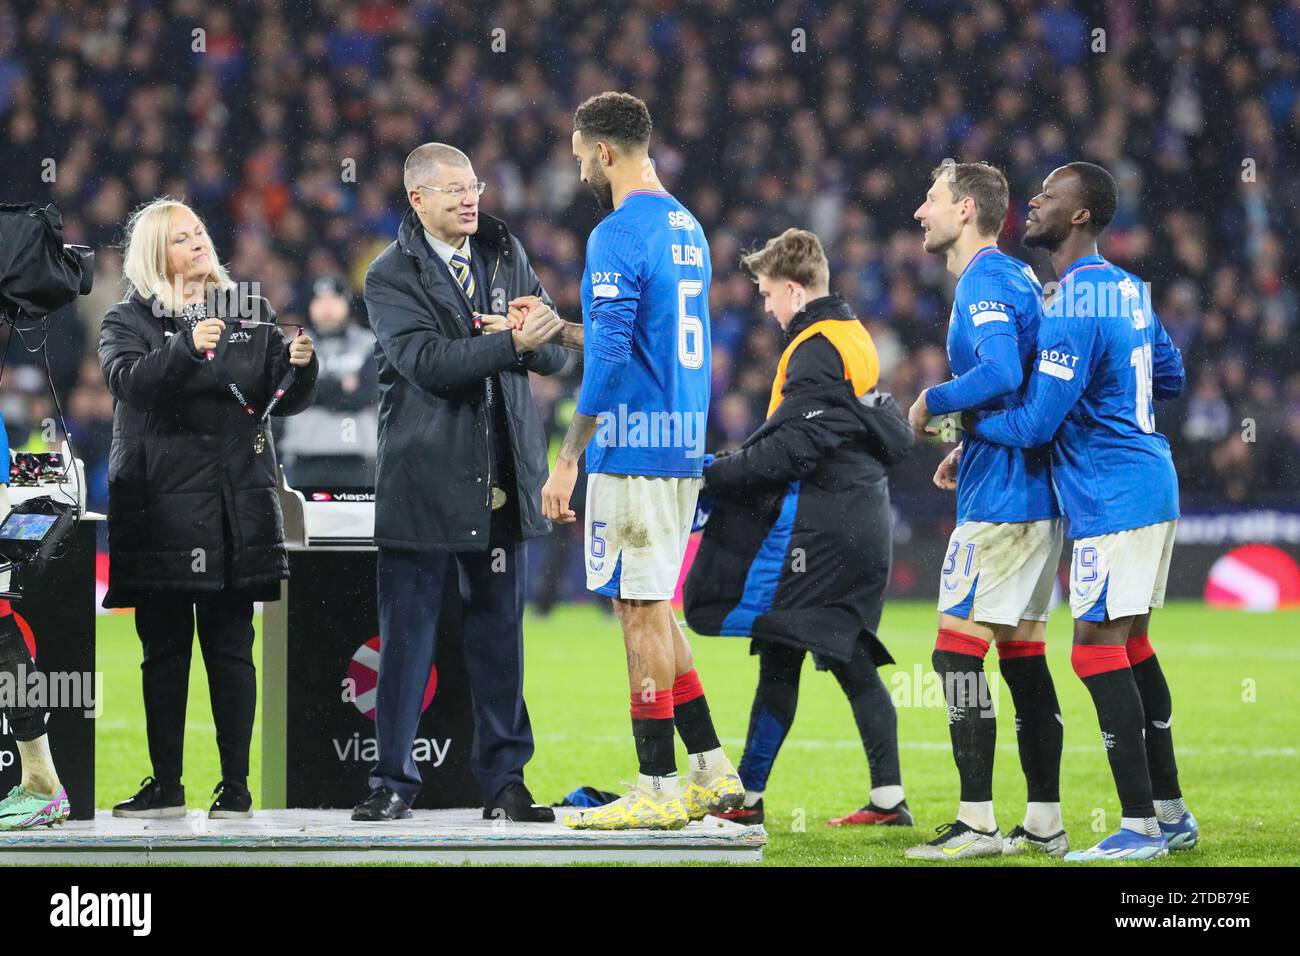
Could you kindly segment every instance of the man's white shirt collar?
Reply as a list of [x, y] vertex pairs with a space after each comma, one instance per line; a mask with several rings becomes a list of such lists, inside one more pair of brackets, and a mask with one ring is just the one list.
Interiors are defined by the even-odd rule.
[[470, 243], [467, 238], [461, 249], [457, 249], [434, 236], [426, 229], [424, 233], [426, 239], [435, 252], [445, 264], [449, 265], [452, 255], [457, 252], [461, 253], [467, 258], [471, 257]]

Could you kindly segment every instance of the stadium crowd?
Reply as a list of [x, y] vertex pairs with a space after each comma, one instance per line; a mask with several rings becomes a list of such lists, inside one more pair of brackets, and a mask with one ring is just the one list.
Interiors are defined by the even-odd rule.
[[[924, 254], [913, 214], [940, 159], [987, 160], [1005, 169], [1013, 192], [1002, 245], [1017, 253], [1026, 204], [1050, 169], [1076, 157], [1106, 165], [1121, 183], [1121, 205], [1102, 252], [1151, 283], [1158, 310], [1189, 368], [1186, 395], [1157, 413], [1178, 462], [1186, 503], [1290, 501], [1300, 489], [1300, 362], [1296, 246], [1300, 228], [1300, 1], [1219, 5], [1195, 0], [992, 2], [785, 2], [530, 0], [491, 7], [462, 0], [328, 0], [207, 5], [196, 0], [0, 0], [0, 159], [7, 201], [55, 202], [63, 212], [67, 239], [97, 248], [96, 290], [51, 324], [50, 369], [91, 484], [91, 507], [103, 508], [112, 407], [94, 351], [100, 319], [122, 292], [120, 244], [130, 210], [161, 194], [184, 198], [202, 213], [235, 279], [255, 275], [282, 319], [306, 318], [316, 281], [334, 275], [352, 289], [354, 320], [365, 323], [359, 288], [369, 261], [394, 238], [403, 209], [402, 160], [413, 146], [432, 139], [461, 146], [489, 185], [482, 204], [516, 231], [563, 316], [576, 321], [585, 239], [598, 214], [569, 150], [572, 110], [584, 97], [612, 88], [645, 98], [657, 125], [652, 150], [660, 177], [705, 225], [714, 256], [712, 448], [738, 445], [763, 416], [780, 338], [738, 262], [741, 253], [793, 224], [817, 231], [831, 256], [832, 282], [868, 326], [880, 353], [883, 384], [905, 409], [919, 390], [948, 377], [944, 345], [952, 284], [941, 259]], [[31, 336], [9, 343], [0, 403], [14, 448], [44, 447], [53, 407]], [[534, 380], [536, 394], [558, 437], [567, 421], [579, 376]], [[942, 449], [935, 445], [898, 466], [895, 497], [924, 499]]]

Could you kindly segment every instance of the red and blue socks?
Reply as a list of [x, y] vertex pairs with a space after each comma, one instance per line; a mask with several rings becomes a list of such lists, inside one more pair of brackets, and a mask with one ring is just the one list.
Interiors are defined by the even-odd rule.
[[1182, 797], [1172, 739], [1172, 705], [1168, 684], [1147, 635], [1142, 633], [1127, 640], [1126, 651], [1143, 707], [1145, 722], [1145, 743], [1149, 775], [1158, 818], [1165, 823], [1179, 822], [1186, 810]]
[[1041, 641], [1010, 640], [997, 643], [1001, 675], [1009, 689], [1014, 703], [1019, 757], [1027, 788], [1027, 802], [1023, 828], [1038, 837], [1053, 837], [1063, 829], [1060, 807], [1060, 770], [1063, 747], [1063, 723], [1056, 693], [1046, 659], [1046, 643]]
[[959, 819], [983, 831], [995, 830], [992, 806], [992, 779], [996, 740], [996, 719], [984, 669], [984, 659], [990, 644], [980, 638], [953, 630], [940, 628], [932, 658], [933, 668], [943, 681], [953, 753], [958, 770], [961, 790]]
[[1142, 702], [1125, 647], [1120, 645], [1080, 645], [1073, 646], [1072, 665], [1093, 699], [1103, 740], [1121, 804], [1122, 816], [1121, 827], [1150, 836], [1159, 836], [1143, 734], [1144, 715]]
[[1063, 726], [1060, 707], [1046, 659], [1044, 642], [1012, 640], [997, 643], [1001, 675], [1009, 690], [1014, 704], [1020, 761], [1027, 785], [1027, 798], [1029, 803], [1060, 803], [1060, 769], [1063, 746]]
[[720, 743], [713, 724], [704, 691], [696, 670], [692, 670], [677, 677], [672, 687], [673, 717], [677, 731], [692, 761], [691, 770], [706, 769], [707, 763], [704, 756], [720, 750]]
[[[671, 688], [657, 691], [633, 692], [630, 698], [632, 728], [641, 777], [656, 789], [676, 790], [676, 773], [674, 743], [674, 708]], [[671, 778], [671, 786], [661, 787], [659, 781], [668, 783]]]

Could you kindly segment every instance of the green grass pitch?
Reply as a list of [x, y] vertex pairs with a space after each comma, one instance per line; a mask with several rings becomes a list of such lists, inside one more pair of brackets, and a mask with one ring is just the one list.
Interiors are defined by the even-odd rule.
[[[1175, 719], [1174, 731], [1184, 793], [1202, 828], [1202, 845], [1149, 865], [1294, 865], [1300, 858], [1300, 834], [1295, 825], [1300, 787], [1300, 612], [1255, 615], [1181, 602], [1153, 616], [1152, 640], [1172, 685]], [[797, 718], [772, 775], [765, 801], [769, 839], [764, 862], [773, 865], [903, 865], [902, 852], [956, 813], [957, 785], [943, 709], [914, 686], [917, 665], [927, 675], [936, 617], [931, 604], [895, 602], [887, 605], [880, 635], [900, 664], [881, 671], [897, 698], [903, 778], [917, 828], [829, 828], [825, 821], [867, 802], [867, 768], [846, 701], [834, 679], [805, 660]], [[530, 616], [526, 629], [527, 698], [537, 739], [537, 752], [526, 772], [537, 799], [550, 803], [580, 784], [615, 790], [635, 776], [621, 638], [615, 619], [590, 606], [561, 609], [548, 617]], [[1069, 615], [1058, 608], [1049, 627], [1049, 660], [1064, 710], [1063, 811], [1073, 846], [1086, 846], [1118, 825], [1118, 806], [1090, 698], [1069, 666]], [[98, 722], [97, 805], [105, 808], [133, 793], [149, 770], [139, 679], [140, 649], [129, 614], [99, 617], [98, 663], [105, 676], [104, 712]], [[739, 759], [756, 679], [756, 663], [744, 640], [693, 637], [696, 660], [720, 735], [734, 762]], [[201, 657], [195, 647], [186, 736], [185, 779], [190, 807], [206, 807], [208, 791], [219, 778], [213, 727]], [[1001, 686], [995, 790], [998, 819], [1004, 833], [1021, 820], [1025, 790], [1016, 753], [1010, 694]], [[260, 718], [253, 745], [251, 788], [256, 799], [260, 790]], [[1063, 865], [1038, 858], [1013, 858], [1010, 865]], [[973, 861], [964, 865], [998, 865], [999, 861]]]

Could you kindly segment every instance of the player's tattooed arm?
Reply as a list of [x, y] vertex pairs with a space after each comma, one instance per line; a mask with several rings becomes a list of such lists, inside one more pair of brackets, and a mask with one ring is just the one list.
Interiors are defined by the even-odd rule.
[[[528, 313], [546, 305], [537, 295], [517, 296], [508, 303], [508, 319], [514, 328], [521, 328]], [[584, 345], [583, 323], [565, 321], [558, 338], [558, 343], [569, 350], [582, 352]]]
[[576, 462], [585, 450], [597, 427], [598, 417], [575, 413], [572, 418], [558, 456]]
[[581, 322], [570, 322], [566, 320], [562, 320], [561, 328], [555, 342], [567, 349], [581, 353], [584, 348], [584, 328]]
[[578, 461], [596, 430], [597, 417], [575, 413], [567, 431], [553, 469], [542, 491], [542, 509], [545, 517], [562, 524], [570, 523], [576, 520], [576, 513], [570, 508], [570, 502], [576, 483], [578, 472]]
[[566, 322], [560, 333], [559, 342], [563, 347], [580, 352], [584, 350], [584, 328], [582, 323]]

